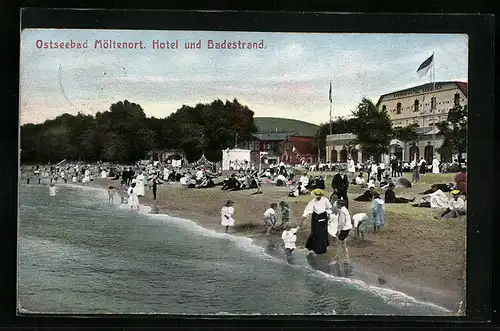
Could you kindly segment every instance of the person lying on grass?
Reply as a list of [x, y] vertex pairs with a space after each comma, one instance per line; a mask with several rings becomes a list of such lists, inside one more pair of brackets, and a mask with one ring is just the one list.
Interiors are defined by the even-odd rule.
[[458, 190], [454, 190], [451, 192], [452, 198], [449, 202], [449, 205], [447, 209], [441, 214], [440, 218], [456, 218], [460, 216], [466, 215], [466, 204], [464, 200], [460, 197], [460, 191]]

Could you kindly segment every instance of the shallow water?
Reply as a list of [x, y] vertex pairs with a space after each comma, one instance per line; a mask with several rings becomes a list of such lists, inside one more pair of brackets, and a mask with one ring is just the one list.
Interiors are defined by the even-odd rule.
[[48, 197], [48, 185], [24, 185], [20, 189], [18, 299], [21, 309], [34, 312], [92, 314], [99, 313], [229, 314], [298, 314], [449, 315], [449, 311], [432, 304], [420, 302], [399, 292], [379, 288], [314, 270], [304, 253], [295, 252], [293, 264], [287, 263], [280, 242], [272, 241], [266, 250], [254, 245], [248, 238], [240, 238], [204, 229], [189, 221], [164, 215], [137, 214], [122, 206], [108, 204], [105, 190], [61, 184], [57, 197]]

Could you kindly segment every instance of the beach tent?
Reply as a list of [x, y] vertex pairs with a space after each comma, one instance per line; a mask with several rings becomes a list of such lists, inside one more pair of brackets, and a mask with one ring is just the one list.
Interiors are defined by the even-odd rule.
[[250, 150], [242, 149], [227, 149], [222, 151], [223, 152], [222, 163], [222, 170], [225, 171], [230, 170], [230, 163], [233, 163], [237, 161], [240, 163], [244, 163], [246, 160], [250, 165], [251, 157], [251, 152]]
[[208, 161], [205, 156], [204, 153], [199, 160], [193, 163], [196, 165], [211, 165], [214, 163], [209, 161]]

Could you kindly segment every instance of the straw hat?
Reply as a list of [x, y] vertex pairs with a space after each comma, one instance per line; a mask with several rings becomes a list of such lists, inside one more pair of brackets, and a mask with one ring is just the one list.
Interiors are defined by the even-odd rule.
[[455, 195], [459, 195], [460, 194], [460, 190], [454, 190], [450, 192], [451, 194], [455, 196]]
[[314, 189], [311, 193], [312, 196], [316, 198], [319, 197], [323, 197], [325, 194], [323, 190], [319, 189]]

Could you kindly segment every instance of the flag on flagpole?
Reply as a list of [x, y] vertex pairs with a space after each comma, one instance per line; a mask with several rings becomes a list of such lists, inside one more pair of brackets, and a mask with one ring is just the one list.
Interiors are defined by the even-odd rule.
[[331, 104], [332, 101], [332, 82], [330, 81], [329, 96], [329, 100]]
[[417, 73], [419, 77], [424, 77], [422, 76], [426, 75], [430, 68], [433, 63], [434, 57], [433, 59], [434, 54], [433, 54], [423, 62], [421, 64], [418, 68], [417, 71]]

